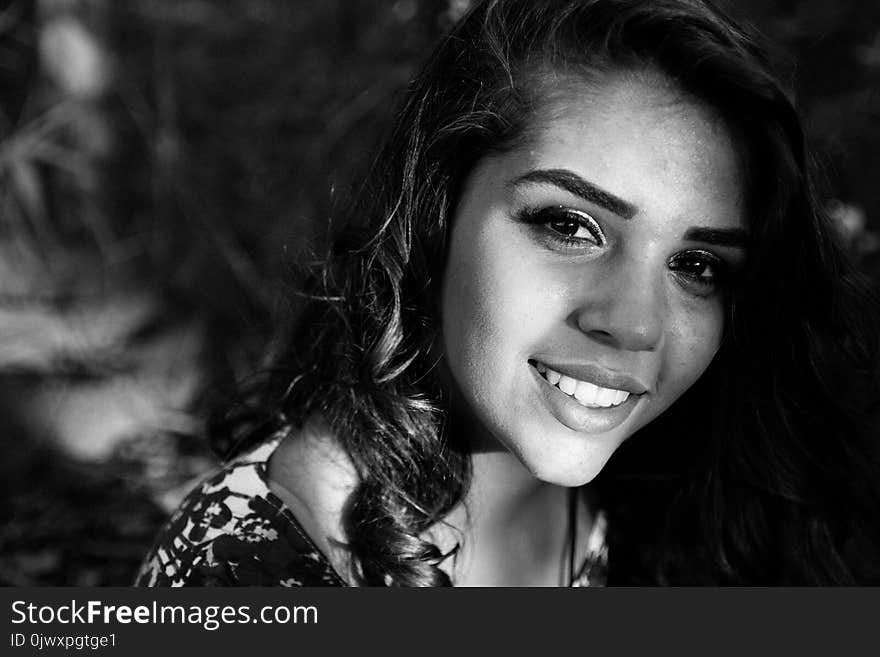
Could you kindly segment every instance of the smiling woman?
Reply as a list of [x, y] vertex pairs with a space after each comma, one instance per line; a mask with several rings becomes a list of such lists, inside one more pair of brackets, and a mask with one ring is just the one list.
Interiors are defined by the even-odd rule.
[[484, 160], [471, 174], [454, 217], [445, 273], [441, 315], [446, 361], [464, 401], [492, 436], [498, 437], [539, 480], [577, 487], [593, 479], [622, 442], [665, 410], [704, 373], [721, 343], [724, 320], [724, 279], [743, 259], [742, 249], [696, 239], [710, 234], [743, 235], [742, 179], [736, 154], [723, 123], [694, 100], [666, 87], [656, 75], [617, 75], [600, 87], [556, 99], [551, 120], [536, 125], [527, 146]]
[[309, 282], [307, 307], [280, 334], [281, 354], [242, 407], [219, 413], [215, 437], [234, 443], [225, 468], [190, 494], [157, 542], [138, 579], [141, 584], [580, 585], [609, 583], [722, 584], [847, 584], [880, 581], [877, 468], [871, 416], [877, 409], [877, 338], [874, 299], [857, 281], [814, 202], [800, 122], [753, 39], [710, 4], [697, 0], [487, 0], [477, 3], [440, 45], [406, 96], [389, 139], [325, 263]]

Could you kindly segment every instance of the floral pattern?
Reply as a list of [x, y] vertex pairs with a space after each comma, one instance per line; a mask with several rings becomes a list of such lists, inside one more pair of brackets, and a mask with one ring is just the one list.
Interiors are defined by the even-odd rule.
[[155, 545], [148, 555], [135, 581], [137, 586], [345, 586], [344, 582], [316, 547], [291, 512], [268, 487], [267, 460], [279, 442], [279, 438], [258, 448], [208, 479], [190, 493], [162, 530]]
[[[146, 558], [134, 583], [139, 586], [347, 586], [306, 533], [290, 510], [268, 487], [267, 461], [280, 441], [279, 436], [232, 463], [194, 489], [185, 499], [160, 533], [156, 543]], [[604, 515], [599, 514], [588, 541], [588, 554], [571, 586], [604, 586], [607, 563]]]

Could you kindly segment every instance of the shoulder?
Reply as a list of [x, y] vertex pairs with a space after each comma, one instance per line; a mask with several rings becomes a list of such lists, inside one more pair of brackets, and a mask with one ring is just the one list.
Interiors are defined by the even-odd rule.
[[268, 487], [267, 460], [277, 446], [279, 438], [250, 452], [202, 482], [187, 496], [163, 529], [136, 578], [136, 584], [144, 586], [204, 586], [249, 585], [267, 586], [338, 585], [343, 583], [302, 528], [294, 515]]
[[268, 463], [267, 478], [271, 489], [296, 516], [301, 525], [339, 572], [351, 576], [351, 565], [343, 519], [345, 507], [357, 484], [358, 478], [355, 468], [347, 454], [324, 423], [313, 419], [298, 431], [287, 435], [280, 443]]

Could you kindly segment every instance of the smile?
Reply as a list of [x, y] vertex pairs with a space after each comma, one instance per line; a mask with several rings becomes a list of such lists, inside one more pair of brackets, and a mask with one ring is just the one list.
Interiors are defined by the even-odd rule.
[[532, 365], [547, 382], [586, 408], [608, 408], [622, 405], [629, 397], [631, 392], [602, 387], [587, 381], [578, 380], [555, 371], [540, 362], [533, 362]]

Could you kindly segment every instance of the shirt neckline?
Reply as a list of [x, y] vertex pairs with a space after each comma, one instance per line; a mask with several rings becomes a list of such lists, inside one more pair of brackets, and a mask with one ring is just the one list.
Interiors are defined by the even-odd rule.
[[254, 448], [240, 457], [233, 459], [230, 465], [253, 465], [255, 473], [261, 487], [260, 493], [275, 510], [277, 514], [287, 521], [312, 552], [317, 554], [327, 572], [335, 579], [338, 585], [345, 587], [351, 586], [338, 572], [322, 549], [315, 542], [299, 521], [290, 507], [278, 496], [271, 489], [268, 474], [268, 462], [274, 452], [287, 434], [281, 433]]
[[[273, 437], [237, 458], [233, 459], [230, 464], [234, 466], [252, 464], [262, 488], [261, 494], [273, 507], [279, 515], [287, 521], [309, 548], [317, 554], [326, 570], [342, 588], [352, 586], [340, 575], [324, 552], [315, 542], [298, 520], [290, 507], [271, 490], [268, 475], [268, 461], [289, 432], [283, 432]], [[606, 543], [607, 521], [605, 513], [600, 509], [596, 514], [587, 539], [587, 553], [582, 560], [569, 587], [581, 587], [590, 585], [589, 577], [597, 567], [603, 567], [607, 558], [607, 547]]]

